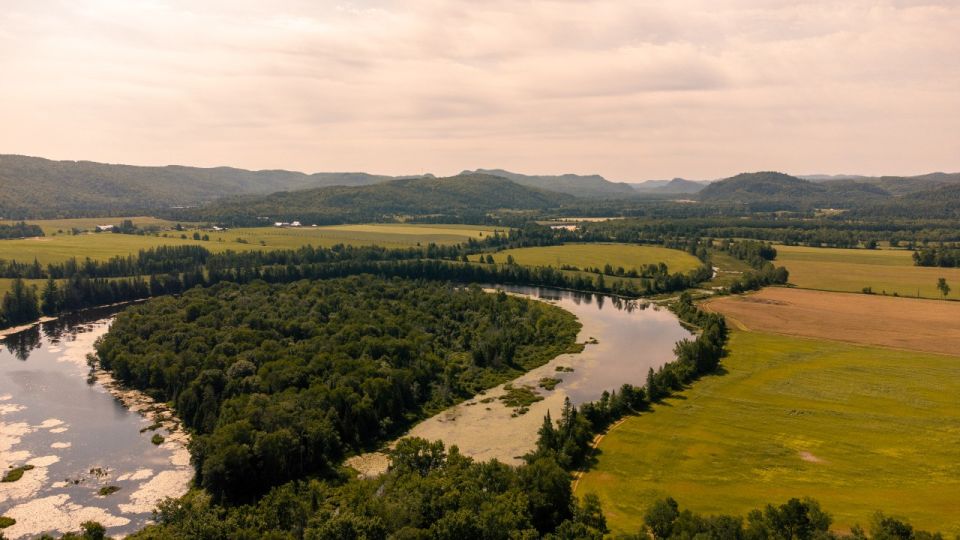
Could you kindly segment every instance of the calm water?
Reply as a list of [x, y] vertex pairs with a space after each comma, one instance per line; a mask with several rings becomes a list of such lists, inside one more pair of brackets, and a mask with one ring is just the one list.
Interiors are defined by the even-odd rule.
[[497, 286], [502, 290], [550, 302], [576, 315], [584, 327], [577, 339], [582, 342], [596, 337], [597, 344], [588, 344], [583, 353], [571, 357], [570, 365], [576, 369], [573, 373], [561, 373], [554, 375], [562, 379], [566, 394], [575, 405], [598, 399], [603, 391], [616, 390], [625, 383], [644, 385], [649, 368], [656, 369], [675, 358], [673, 351], [675, 343], [681, 339], [692, 338], [692, 334], [683, 327], [675, 315], [665, 308], [643, 302], [602, 295], [535, 287]]
[[[76, 530], [81, 521], [92, 519], [108, 525], [110, 534], [119, 535], [141, 529], [151, 516], [151, 508], [160, 494], [171, 489], [171, 481], [182, 483], [184, 464], [172, 465], [172, 459], [177, 449], [168, 444], [156, 447], [150, 440], [154, 432], [141, 432], [150, 422], [140, 414], [128, 410], [101, 385], [88, 378], [90, 370], [85, 361], [86, 354], [93, 351], [93, 341], [108, 330], [114, 310], [92, 310], [83, 315], [47, 323], [4, 339], [0, 353], [0, 464], [4, 469], [29, 464], [36, 465], [17, 482], [0, 483], [0, 514], [15, 518], [19, 523], [3, 531], [9, 539], [50, 531]], [[120, 490], [108, 496], [98, 496], [98, 489], [116, 485]]]
[[[649, 368], [655, 369], [674, 359], [673, 349], [676, 342], [692, 336], [671, 312], [663, 308], [603, 295], [588, 294], [545, 288], [513, 286], [496, 286], [504, 291], [550, 302], [575, 314], [583, 326], [577, 340], [588, 343], [582, 353], [564, 354], [512, 381], [513, 387], [527, 386], [539, 393], [543, 399], [531, 405], [525, 414], [520, 414], [498, 401], [506, 393], [502, 386], [487, 391], [419, 423], [407, 435], [443, 441], [448, 445], [457, 445], [463, 453], [480, 460], [497, 459], [504, 463], [519, 464], [521, 456], [534, 449], [538, 431], [547, 412], [558, 419], [565, 398], [576, 404], [599, 399], [604, 391], [617, 390], [625, 383], [643, 385]], [[368, 474], [377, 472], [386, 462], [371, 455], [360, 458], [353, 466]], [[543, 378], [558, 378], [562, 381], [551, 391], [538, 386]], [[558, 368], [572, 368], [574, 372], [558, 371]]]

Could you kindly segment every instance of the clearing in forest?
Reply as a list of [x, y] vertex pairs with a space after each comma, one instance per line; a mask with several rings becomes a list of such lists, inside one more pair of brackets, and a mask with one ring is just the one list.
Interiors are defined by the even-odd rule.
[[705, 304], [705, 309], [719, 312], [732, 319], [733, 324], [751, 330], [793, 335], [948, 354], [960, 354], [960, 303], [884, 296], [828, 292], [775, 287], [742, 296], [730, 296], [714, 299]]
[[596, 466], [585, 474], [577, 486], [577, 494], [598, 493], [613, 533], [638, 533], [646, 509], [653, 500], [672, 495], [682, 507], [708, 514], [742, 514], [771, 502], [780, 504], [793, 497], [813, 496], [834, 516], [834, 527], [842, 531], [857, 523], [866, 526], [877, 509], [909, 520], [915, 527], [940, 530], [950, 537], [960, 532], [960, 464], [955, 455], [960, 441], [960, 359], [956, 357], [736, 330], [731, 334], [730, 355], [723, 360], [724, 374], [706, 377], [678, 396], [655, 406], [653, 412], [630, 417], [601, 440]]

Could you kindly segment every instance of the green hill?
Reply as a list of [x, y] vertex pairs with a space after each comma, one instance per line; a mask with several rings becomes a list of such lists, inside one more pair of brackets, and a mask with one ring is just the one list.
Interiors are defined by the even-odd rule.
[[390, 217], [408, 215], [477, 215], [500, 209], [526, 210], [552, 208], [573, 200], [573, 196], [526, 187], [500, 177], [482, 174], [463, 174], [447, 178], [427, 177], [395, 180], [368, 186], [348, 187], [332, 187], [275, 193], [264, 196], [244, 196], [223, 200], [200, 208], [181, 211], [178, 218], [218, 221], [226, 223], [249, 223], [254, 220], [265, 221], [297, 221], [321, 224], [348, 221], [377, 220]]
[[777, 172], [758, 172], [754, 173], [743, 173], [727, 179], [711, 183], [699, 193], [699, 200], [706, 202], [738, 203], [748, 205], [757, 210], [796, 210], [823, 207], [848, 208], [861, 205], [866, 202], [882, 200], [890, 198], [890, 194], [878, 186], [847, 180], [816, 183]]
[[524, 186], [557, 192], [585, 198], [610, 198], [634, 195], [636, 191], [628, 184], [624, 183], [612, 182], [599, 175], [577, 175], [573, 174], [555, 175], [530, 175], [515, 173], [501, 169], [478, 169], [474, 171], [463, 171], [461, 175], [483, 174], [502, 177]]
[[276, 191], [338, 185], [368, 185], [395, 178], [362, 173], [327, 173], [307, 174], [282, 170], [252, 171], [228, 167], [202, 168], [172, 165], [149, 167], [98, 163], [87, 161], [56, 161], [40, 158], [15, 155], [0, 155], [0, 217], [7, 219], [132, 214], [179, 206], [193, 206], [226, 196], [242, 194], [267, 194]]

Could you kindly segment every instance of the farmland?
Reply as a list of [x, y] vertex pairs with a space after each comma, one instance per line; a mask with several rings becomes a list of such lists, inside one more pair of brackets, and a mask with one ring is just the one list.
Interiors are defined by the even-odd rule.
[[769, 288], [742, 296], [723, 297], [706, 303], [706, 309], [719, 312], [730, 318], [735, 325], [750, 330], [845, 341], [862, 344], [950, 354], [960, 352], [960, 303], [931, 300], [779, 288]]
[[872, 513], [880, 509], [909, 519], [915, 526], [960, 533], [960, 468], [954, 451], [960, 441], [960, 363], [956, 357], [735, 330], [730, 341], [731, 355], [724, 360], [726, 374], [704, 378], [680, 395], [654, 407], [654, 413], [630, 418], [607, 434], [599, 446], [598, 465], [580, 480], [576, 494], [598, 493], [613, 532], [638, 532], [645, 507], [657, 498], [672, 496], [683, 506], [702, 513], [744, 513], [768, 502], [803, 496], [815, 497], [833, 514], [838, 530], [869, 523]]
[[[101, 233], [72, 234], [52, 234], [67, 227], [81, 227], [104, 222], [108, 223], [119, 222], [119, 218], [94, 220], [65, 220], [37, 221], [45, 230], [52, 229], [47, 237], [10, 240], [0, 240], [0, 259], [27, 261], [37, 260], [42, 264], [59, 262], [71, 258], [102, 260], [115, 256], [135, 253], [139, 250], [162, 246], [187, 244], [201, 245], [212, 251], [263, 249], [289, 249], [310, 245], [328, 247], [336, 244], [377, 245], [392, 248], [425, 246], [430, 243], [449, 244], [463, 242], [470, 238], [480, 239], [494, 233], [494, 229], [472, 226], [446, 225], [410, 225], [402, 224], [348, 225], [324, 227], [286, 228], [265, 227], [237, 229], [222, 231], [196, 231], [210, 236], [209, 241], [192, 240], [193, 230], [160, 232], [160, 236]], [[139, 225], [143, 224], [135, 218], [134, 223]]]
[[950, 283], [960, 284], [960, 269], [951, 268], [918, 267], [913, 265], [912, 252], [904, 250], [878, 250], [817, 248], [794, 246], [776, 246], [778, 253], [777, 264], [785, 266], [790, 271], [790, 282], [804, 288], [834, 291], [860, 292], [866, 287], [871, 287], [874, 293], [904, 296], [939, 298], [940, 294], [936, 287], [937, 279], [943, 276]]
[[584, 268], [593, 267], [602, 268], [609, 263], [613, 268], [622, 267], [626, 270], [638, 269], [643, 265], [665, 263], [670, 272], [686, 272], [694, 269], [702, 264], [697, 258], [683, 251], [655, 246], [627, 244], [567, 244], [556, 246], [533, 247], [505, 250], [493, 255], [495, 262], [504, 264], [510, 256], [518, 264], [532, 266], [548, 266], [559, 267], [569, 265]]
[[[145, 216], [136, 216], [134, 217], [111, 217], [89, 218], [53, 219], [45, 220], [25, 220], [29, 224], [35, 224], [41, 227], [46, 235], [60, 234], [76, 228], [82, 231], [92, 230], [98, 225], [118, 224], [123, 220], [130, 220], [139, 227], [172, 228], [176, 223], [164, 219]], [[13, 221], [0, 221], [5, 224], [13, 224]]]

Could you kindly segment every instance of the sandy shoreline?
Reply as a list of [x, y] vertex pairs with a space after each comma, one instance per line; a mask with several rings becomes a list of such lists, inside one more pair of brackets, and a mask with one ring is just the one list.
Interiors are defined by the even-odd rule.
[[45, 316], [31, 323], [26, 324], [14, 327], [4, 328], [6, 329], [0, 329], [0, 339], [4, 339], [14, 334], [28, 330], [29, 330], [40, 324], [56, 320], [56, 317], [47, 317]]

